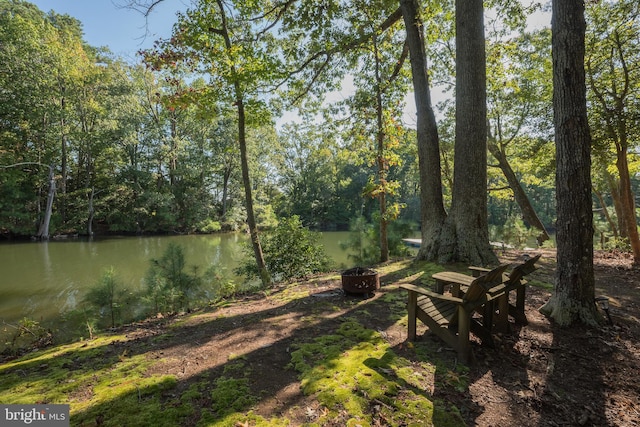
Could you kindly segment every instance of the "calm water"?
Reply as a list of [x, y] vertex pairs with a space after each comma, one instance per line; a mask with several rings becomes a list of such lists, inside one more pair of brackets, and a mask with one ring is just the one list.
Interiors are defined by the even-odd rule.
[[[78, 240], [0, 244], [0, 332], [7, 323], [14, 323], [25, 316], [37, 320], [47, 320], [74, 308], [81, 303], [86, 289], [94, 285], [105, 269], [113, 267], [120, 282], [129, 289], [139, 289], [151, 259], [160, 258], [170, 242], [183, 246], [186, 264], [198, 266], [200, 273], [212, 264], [221, 267], [230, 274], [239, 263], [243, 256], [239, 243], [247, 239], [245, 234], [231, 233], [227, 234], [175, 236], [114, 238], [90, 240]], [[328, 254], [342, 267], [349, 265], [347, 254], [340, 248], [339, 243], [347, 238], [349, 232], [328, 232], [322, 234], [322, 242]]]

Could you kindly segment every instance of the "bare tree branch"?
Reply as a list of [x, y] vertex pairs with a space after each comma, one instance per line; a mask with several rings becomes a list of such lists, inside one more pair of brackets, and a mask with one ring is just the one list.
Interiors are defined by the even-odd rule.
[[136, 11], [140, 13], [147, 19], [153, 10], [156, 6], [165, 0], [125, 0], [125, 4], [120, 4], [116, 2], [112, 2], [115, 6], [120, 8], [129, 9]]
[[[320, 67], [313, 73], [309, 83], [301, 93], [294, 98], [294, 104], [301, 99], [304, 95], [308, 93], [313, 84], [327, 67], [334, 55], [344, 52], [357, 47], [363, 44], [374, 36], [375, 34], [367, 33], [362, 36], [355, 39], [350, 42], [328, 50], [321, 50], [314, 53], [309, 57], [297, 68], [289, 72], [286, 78], [275, 86], [276, 89], [282, 86], [293, 76], [302, 72], [312, 63], [323, 57]], [[379, 26], [380, 30], [385, 31], [402, 18], [402, 10], [398, 8]]]

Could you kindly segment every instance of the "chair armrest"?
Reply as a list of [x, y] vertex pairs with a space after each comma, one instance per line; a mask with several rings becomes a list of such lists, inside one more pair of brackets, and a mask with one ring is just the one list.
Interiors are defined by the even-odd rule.
[[433, 298], [441, 300], [449, 301], [460, 304], [464, 301], [460, 298], [454, 297], [453, 296], [440, 294], [415, 285], [409, 284], [402, 284], [398, 287], [408, 291], [413, 292]]

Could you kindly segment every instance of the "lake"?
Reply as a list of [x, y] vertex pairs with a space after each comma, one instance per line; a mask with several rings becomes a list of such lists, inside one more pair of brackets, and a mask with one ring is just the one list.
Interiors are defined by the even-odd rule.
[[[14, 324], [24, 316], [39, 321], [47, 321], [75, 308], [80, 304], [87, 289], [94, 285], [105, 270], [113, 267], [120, 283], [130, 290], [140, 289], [145, 274], [149, 268], [150, 260], [160, 258], [169, 244], [174, 243], [182, 246], [187, 266], [197, 266], [200, 273], [213, 264], [232, 274], [232, 270], [238, 265], [243, 256], [240, 243], [249, 239], [245, 233], [223, 233], [223, 234], [110, 238], [55, 240], [44, 242], [24, 242], [0, 244], [0, 323], [5, 336], [14, 330], [6, 324]], [[321, 242], [338, 267], [345, 268], [350, 266], [347, 253], [340, 248], [340, 242], [347, 240], [349, 232], [326, 232], [321, 234]]]

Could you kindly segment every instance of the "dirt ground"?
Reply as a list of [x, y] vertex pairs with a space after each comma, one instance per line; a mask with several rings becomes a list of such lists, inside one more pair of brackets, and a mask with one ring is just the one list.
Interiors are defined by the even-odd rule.
[[[597, 253], [595, 261], [597, 294], [610, 297], [610, 314], [613, 322], [598, 329], [580, 327], [558, 328], [539, 313], [538, 309], [551, 296], [548, 290], [530, 286], [527, 295], [528, 326], [514, 326], [513, 333], [497, 336], [495, 349], [473, 344], [477, 363], [468, 371], [468, 387], [461, 388], [440, 383], [427, 392], [435, 399], [453, 404], [459, 409], [468, 426], [640, 426], [640, 270], [631, 268], [631, 260], [624, 254]], [[281, 286], [268, 295], [248, 296], [233, 304], [207, 311], [188, 319], [166, 319], [128, 327], [130, 343], [169, 332], [167, 340], [148, 352], [150, 357], [160, 359], [153, 372], [177, 375], [181, 387], [188, 388], [190, 380], [222, 372], [226, 362], [237, 355], [245, 358], [257, 374], [252, 377], [252, 389], [261, 391], [262, 398], [254, 412], [266, 417], [285, 416], [296, 426], [308, 421], [323, 407], [312, 397], [303, 395], [296, 371], [285, 368], [290, 361], [293, 344], [334, 332], [345, 315], [361, 319], [366, 327], [380, 331], [396, 353], [410, 360], [412, 356], [405, 326], [390, 322], [386, 316], [374, 314], [387, 310], [385, 295], [392, 292], [403, 293], [394, 283], [399, 279], [392, 273], [381, 276], [381, 290], [363, 303], [362, 298], [347, 297], [341, 291], [339, 278], [309, 282], [294, 288]], [[540, 269], [530, 276], [534, 280], [553, 283], [555, 256], [554, 252], [543, 252]], [[455, 364], [455, 354], [422, 326], [418, 329], [420, 341], [432, 344], [441, 358]], [[515, 262], [522, 254], [511, 252], [501, 254], [502, 261]], [[210, 398], [203, 397], [202, 409], [211, 406]], [[291, 298], [290, 292], [299, 292], [306, 297]], [[332, 306], [331, 310], [322, 311], [327, 301]]]

